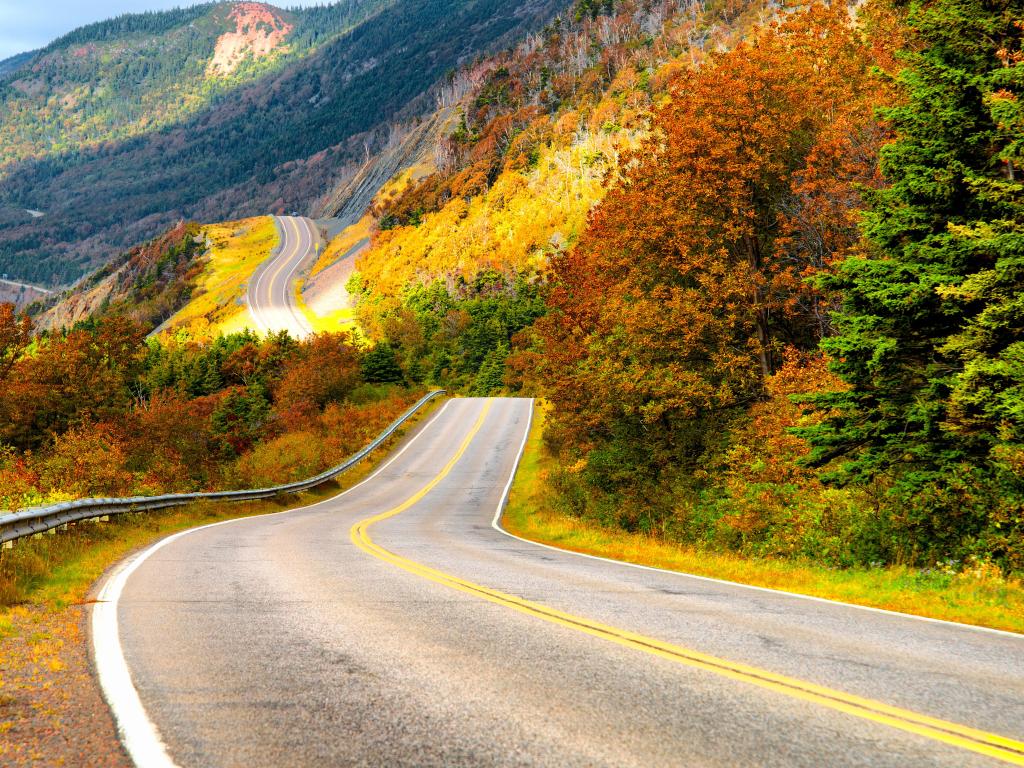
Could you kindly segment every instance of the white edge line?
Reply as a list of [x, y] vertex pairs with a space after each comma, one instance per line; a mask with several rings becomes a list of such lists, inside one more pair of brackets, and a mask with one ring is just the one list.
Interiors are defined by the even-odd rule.
[[268, 514], [247, 516], [191, 528], [166, 537], [143, 551], [121, 562], [103, 584], [92, 610], [92, 640], [95, 666], [101, 689], [115, 720], [120, 738], [134, 764], [140, 768], [178, 768], [171, 758], [156, 726], [149, 717], [134, 686], [119, 637], [118, 607], [121, 595], [129, 577], [150, 557], [165, 546], [185, 536], [205, 529], [242, 521], [297, 512], [335, 501], [374, 479], [407, 451], [445, 411], [453, 400], [448, 400], [402, 449], [365, 479], [335, 496], [301, 507]]
[[[258, 315], [259, 309], [259, 289], [263, 278], [270, 268], [277, 260], [281, 254], [280, 251], [277, 256], [261, 262], [257, 269], [259, 273], [256, 280], [255, 286], [250, 285], [253, 301], [247, 302], [254, 321], [258, 326], [257, 330], [265, 334], [269, 334], [269, 327], [264, 324]], [[271, 216], [276, 228], [280, 233], [280, 242], [278, 246], [283, 252], [286, 239], [284, 231], [283, 223], [278, 220], [281, 217]]]
[[492, 528], [504, 535], [525, 543], [564, 554], [636, 569], [656, 572], [662, 574], [746, 589], [860, 610], [980, 632], [995, 634], [1024, 641], [1024, 635], [1014, 632], [896, 611], [782, 590], [747, 584], [739, 582], [650, 566], [588, 554], [537, 542], [511, 533], [502, 527], [501, 520], [516, 474], [527, 444], [533, 420], [534, 400], [530, 398], [531, 406], [525, 434], [509, 478], [492, 521]]
[[[295, 275], [299, 268], [308, 256], [308, 252], [312, 247], [312, 232], [305, 217], [298, 217], [302, 222], [310, 241], [310, 247], [306, 249], [305, 253], [301, 253], [288, 275], [285, 297], [287, 306], [296, 323], [296, 327], [306, 336], [313, 334], [313, 329], [302, 314], [298, 306], [293, 303]], [[303, 239], [296, 222], [296, 231], [301, 247]]]

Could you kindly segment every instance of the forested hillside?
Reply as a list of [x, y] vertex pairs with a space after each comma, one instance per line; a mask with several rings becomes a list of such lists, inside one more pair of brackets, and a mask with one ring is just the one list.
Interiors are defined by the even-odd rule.
[[5, 140], [0, 150], [0, 167], [6, 175], [15, 161], [57, 157], [76, 150], [133, 137], [182, 121], [242, 84], [252, 81], [289, 61], [309, 55], [319, 42], [333, 39], [388, 4], [386, 0], [364, 0], [318, 9], [284, 12], [259, 3], [231, 3], [203, 4], [184, 9], [126, 15], [80, 28], [54, 41], [0, 84], [0, 103], [6, 113], [2, 122]]
[[444, 382], [482, 392], [499, 382], [514, 335], [544, 312], [542, 299], [552, 259], [571, 250], [586, 228], [588, 213], [621, 178], [622, 165], [650, 134], [656, 108], [680, 70], [703, 63], [712, 49], [735, 46], [756, 21], [758, 10], [751, 5], [715, 3], [700, 6], [681, 0], [655, 3], [627, 0], [609, 5], [580, 3], [512, 51], [457, 73], [451, 86], [469, 91], [461, 103], [461, 123], [438, 147], [439, 170], [376, 211], [381, 223], [370, 250], [360, 257], [352, 286], [361, 325], [374, 336], [386, 338], [400, 350], [411, 371], [436, 373]]
[[[496, 0], [464, 0], [446, 5], [420, 0], [372, 1], [284, 12], [256, 3], [224, 3], [187, 10], [125, 17], [83, 28], [56, 42], [0, 82], [0, 176], [0, 270], [20, 278], [50, 284], [68, 283], [114, 254], [185, 218], [214, 221], [302, 207], [355, 168], [392, 120], [432, 105], [425, 91], [446, 72], [471, 57], [512, 40], [550, 17], [565, 2], [540, 0], [511, 7]], [[42, 211], [44, 216], [32, 218], [24, 210]]]
[[1015, 399], [1024, 379], [1018, 360], [1021, 230], [1020, 113], [1023, 8], [955, 0], [861, 4], [852, 18], [846, 7], [814, 5], [774, 14], [738, 5], [691, 6], [624, 2], [584, 3], [510, 54], [459, 73], [473, 83], [460, 126], [439, 150], [440, 170], [378, 212], [381, 225], [352, 282], [364, 328], [394, 349], [408, 376], [477, 393], [520, 390], [548, 399], [546, 503], [567, 515], [702, 547], [843, 566], [900, 563], [1011, 572], [1024, 568], [1024, 491], [1020, 485], [1019, 436], [1024, 420]]

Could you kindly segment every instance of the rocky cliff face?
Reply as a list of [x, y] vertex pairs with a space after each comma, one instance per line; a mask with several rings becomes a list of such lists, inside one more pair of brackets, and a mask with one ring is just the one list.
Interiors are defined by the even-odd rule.
[[215, 76], [231, 75], [248, 56], [258, 59], [269, 57], [283, 46], [294, 26], [285, 20], [277, 9], [260, 3], [244, 2], [234, 4], [228, 18], [235, 26], [234, 30], [225, 33], [217, 39], [213, 56], [207, 68], [208, 75]]

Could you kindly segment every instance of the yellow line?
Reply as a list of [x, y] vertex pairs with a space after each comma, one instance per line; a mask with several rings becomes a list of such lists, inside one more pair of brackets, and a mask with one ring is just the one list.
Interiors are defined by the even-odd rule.
[[376, 523], [399, 514], [419, 502], [447, 476], [466, 451], [483, 424], [493, 402], [488, 400], [474, 425], [453, 456], [436, 477], [406, 501], [387, 511], [356, 523], [350, 530], [351, 540], [364, 551], [382, 560], [423, 578], [553, 623], [660, 657], [767, 689], [842, 712], [1017, 765], [1024, 765], [1024, 742], [953, 723], [747, 665], [712, 656], [590, 620], [470, 582], [393, 553], [377, 544], [369, 536], [368, 529]]

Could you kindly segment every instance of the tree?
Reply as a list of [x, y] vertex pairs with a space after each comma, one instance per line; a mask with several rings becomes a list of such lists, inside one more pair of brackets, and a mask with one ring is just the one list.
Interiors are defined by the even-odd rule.
[[388, 343], [379, 343], [363, 355], [361, 366], [362, 377], [366, 381], [372, 383], [401, 383], [405, 378], [396, 360], [393, 348]]
[[293, 360], [286, 364], [280, 381], [275, 390], [275, 410], [284, 416], [289, 426], [294, 426], [317, 415], [331, 402], [341, 402], [361, 380], [358, 350], [347, 333], [327, 333], [316, 335], [301, 345]]
[[486, 397], [500, 391], [504, 383], [505, 361], [509, 354], [509, 347], [502, 341], [486, 355], [474, 380], [473, 391], [474, 395]]
[[258, 382], [247, 387], [236, 387], [226, 390], [217, 407], [213, 410], [210, 421], [212, 433], [220, 439], [226, 455], [240, 455], [246, 452], [266, 434], [270, 411], [270, 407], [265, 388]]
[[[852, 182], [872, 182], [875, 137], [871, 112], [879, 91], [869, 76], [870, 56], [842, 7], [814, 6], [782, 23], [760, 30], [746, 43], [681, 76], [672, 88], [672, 101], [658, 113], [655, 134], [631, 160], [635, 166], [594, 212], [578, 247], [553, 262], [555, 281], [549, 303], [552, 313], [540, 322], [546, 386], [555, 405], [552, 434], [589, 456], [588, 476], [599, 485], [606, 470], [629, 485], [698, 467], [710, 441], [721, 435], [731, 419], [764, 396], [764, 380], [776, 371], [786, 347], [813, 350], [823, 332], [820, 304], [828, 298], [806, 282], [856, 242], [855, 213], [860, 201]], [[613, 470], [625, 462], [632, 472]]]
[[[1024, 69], [1021, 52], [1024, 5], [1020, 0], [937, 0], [915, 3], [909, 5], [908, 23], [918, 39], [899, 79], [906, 101], [884, 113], [898, 137], [882, 150], [881, 167], [891, 186], [872, 195], [864, 227], [869, 252], [848, 257], [825, 286], [843, 294], [842, 310], [836, 315], [837, 335], [823, 342], [836, 372], [851, 389], [814, 398], [814, 404], [833, 416], [805, 433], [815, 446], [811, 461], [818, 466], [844, 456], [841, 470], [827, 474], [835, 482], [878, 477], [891, 487], [891, 497], [911, 534], [911, 556], [952, 553], [1000, 519], [1020, 532], [1024, 489], [1018, 479], [1024, 444], [1024, 344], [1024, 186], [1020, 177], [1022, 132], [1019, 100], [1024, 93]], [[992, 483], [1003, 483], [1002, 501], [993, 502]]]
[[19, 357], [28, 345], [31, 339], [31, 321], [27, 315], [17, 316], [14, 303], [0, 303], [0, 382], [5, 380]]
[[132, 398], [130, 387], [141, 371], [144, 358], [143, 331], [136, 323], [124, 317], [114, 316], [89, 326], [83, 325], [62, 336], [52, 336], [40, 341], [31, 354], [22, 355], [12, 370], [7, 385], [0, 390], [0, 439], [19, 448], [36, 448], [72, 427], [91, 421], [104, 422], [123, 412]]

